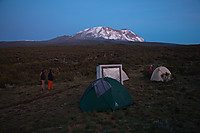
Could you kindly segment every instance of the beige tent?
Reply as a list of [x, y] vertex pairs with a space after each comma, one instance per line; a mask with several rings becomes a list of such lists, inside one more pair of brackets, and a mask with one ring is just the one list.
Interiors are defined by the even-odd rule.
[[[110, 67], [109, 69], [105, 69], [103, 75], [103, 77], [110, 77], [115, 79], [119, 81], [120, 81], [120, 74], [118, 68], [113, 68], [111, 69]], [[122, 81], [128, 80], [129, 79], [126, 73], [122, 70], [122, 74], [121, 72], [122, 77]]]
[[164, 82], [168, 81], [172, 79], [171, 73], [166, 67], [162, 66], [158, 67], [153, 71], [153, 72], [150, 80], [153, 81], [160, 81]]
[[101, 65], [97, 66], [97, 79], [105, 77], [109, 77], [115, 79], [121, 83], [122, 84], [124, 83], [122, 82], [129, 79], [129, 78], [125, 72], [124, 72], [122, 68], [122, 64], [111, 64], [109, 65]]

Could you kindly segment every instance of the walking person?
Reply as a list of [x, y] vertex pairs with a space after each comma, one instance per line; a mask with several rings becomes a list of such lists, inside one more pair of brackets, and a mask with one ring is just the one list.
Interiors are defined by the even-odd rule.
[[46, 90], [45, 89], [45, 81], [46, 77], [45, 74], [45, 70], [43, 69], [41, 73], [40, 73], [42, 85], [42, 91]]
[[49, 68], [48, 79], [48, 90], [51, 89], [53, 89], [53, 77], [54, 79], [52, 72], [51, 68], [50, 70]]

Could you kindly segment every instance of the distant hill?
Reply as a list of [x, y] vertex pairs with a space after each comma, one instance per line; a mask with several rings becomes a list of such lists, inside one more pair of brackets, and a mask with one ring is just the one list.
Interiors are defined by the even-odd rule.
[[68, 41], [71, 37], [72, 36], [63, 35], [65, 36], [60, 36], [46, 41], [50, 42], [55, 43], [60, 43]]
[[48, 46], [63, 46], [80, 45], [97, 45], [101, 44], [105, 45], [110, 44], [116, 44], [116, 43], [108, 41], [94, 40], [71, 40], [56, 42], [58, 41], [54, 42], [54, 40], [50, 41], [4, 41], [0, 42], [0, 47], [31, 47]]
[[165, 47], [176, 46], [181, 46], [177, 44], [166, 43], [154, 42], [130, 42], [109, 40], [82, 40], [78, 39], [76, 40], [71, 40], [63, 41], [61, 40], [60, 42], [48, 41], [4, 41], [0, 42], [0, 47], [32, 47], [49, 46], [68, 46], [77, 45], [81, 46], [90, 45], [106, 45], [123, 44], [135, 45], [152, 46], [161, 46]]

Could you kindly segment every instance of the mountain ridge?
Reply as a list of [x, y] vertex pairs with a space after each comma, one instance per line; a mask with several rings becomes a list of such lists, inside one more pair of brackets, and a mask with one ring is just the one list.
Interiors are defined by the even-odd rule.
[[53, 42], [63, 42], [69, 40], [78, 40], [109, 40], [122, 41], [139, 42], [145, 42], [145, 40], [137, 35], [133, 32], [127, 29], [116, 30], [109, 27], [105, 27], [99, 26], [101, 27], [96, 27], [90, 28], [80, 31], [75, 34], [71, 36], [65, 36], [67, 35], [57, 37], [46, 41]]
[[[68, 40], [68, 41], [57, 43], [45, 41], [9, 41], [0, 41], [0, 48], [11, 47], [35, 47], [52, 46], [80, 46], [97, 45], [121, 45], [119, 44], [128, 45], [132, 45], [149, 46], [156, 46], [167, 47], [182, 46], [186, 46], [184, 45], [170, 43], [154, 42], [136, 42], [114, 41], [108, 40], [110, 41], [102, 40]], [[200, 47], [200, 44], [199, 45]]]

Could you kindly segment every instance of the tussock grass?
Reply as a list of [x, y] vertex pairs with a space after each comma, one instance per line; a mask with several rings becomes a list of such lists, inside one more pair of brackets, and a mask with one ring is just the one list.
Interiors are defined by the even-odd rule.
[[[79, 46], [51, 47], [1, 48], [0, 64], [0, 132], [69, 132], [104, 132], [106, 133], [117, 132], [199, 132], [200, 101], [199, 96], [200, 92], [199, 88], [200, 84], [200, 46], [194, 46], [160, 47], [152, 47], [133, 45], [97, 45], [93, 46]], [[123, 64], [123, 68], [128, 75], [130, 79], [124, 83], [124, 84], [136, 103], [124, 109], [119, 109], [114, 112], [110, 111], [102, 112], [87, 112], [83, 113], [78, 106], [82, 95], [91, 82], [96, 79], [96, 66], [103, 64]], [[172, 73], [174, 80], [166, 83], [159, 83], [149, 81], [148, 65], [154, 64], [154, 69], [158, 66], [167, 66]], [[53, 90], [41, 92], [40, 72], [44, 67], [47, 71], [51, 67], [55, 78]]]

